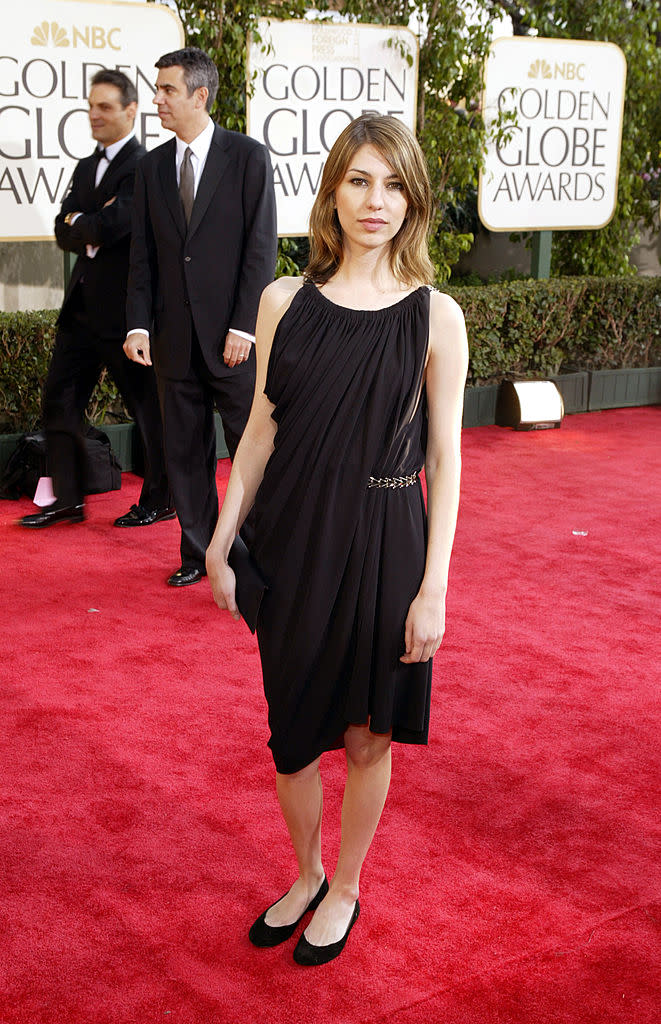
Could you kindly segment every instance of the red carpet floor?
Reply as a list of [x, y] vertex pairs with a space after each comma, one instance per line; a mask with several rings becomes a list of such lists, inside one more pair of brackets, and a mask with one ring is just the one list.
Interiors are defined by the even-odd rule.
[[[661, 1018], [661, 833], [659, 657], [660, 409], [646, 408], [568, 417], [560, 430], [530, 433], [483, 427], [464, 431], [464, 493], [453, 564], [446, 640], [436, 660], [430, 746], [395, 749], [392, 791], [364, 871], [360, 919], [340, 960], [316, 971], [299, 968], [290, 960], [293, 943], [259, 952], [247, 940], [247, 925], [291, 882], [293, 867], [275, 800], [256, 645], [247, 628], [214, 609], [207, 582], [180, 591], [165, 587], [165, 577], [179, 564], [177, 523], [119, 532], [109, 524], [137, 498], [138, 479], [126, 474], [121, 491], [89, 498], [87, 523], [28, 533], [13, 524], [32, 502], [0, 502], [4, 636], [0, 696], [0, 1020], [4, 1024], [486, 1024], [651, 1024]], [[336, 855], [342, 754], [326, 755], [325, 858], [330, 871]]]

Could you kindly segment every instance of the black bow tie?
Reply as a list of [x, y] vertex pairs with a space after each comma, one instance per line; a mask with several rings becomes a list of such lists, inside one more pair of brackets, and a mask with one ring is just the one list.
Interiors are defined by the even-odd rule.
[[107, 159], [106, 152], [105, 148], [101, 147], [96, 149], [94, 153], [94, 156], [98, 164], [101, 159]]

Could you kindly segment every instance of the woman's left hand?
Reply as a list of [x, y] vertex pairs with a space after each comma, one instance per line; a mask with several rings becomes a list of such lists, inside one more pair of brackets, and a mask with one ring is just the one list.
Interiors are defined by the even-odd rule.
[[405, 643], [406, 653], [399, 659], [404, 663], [409, 664], [425, 662], [432, 658], [441, 644], [445, 629], [445, 597], [428, 595], [420, 591], [410, 606], [405, 627]]
[[206, 568], [214, 599], [219, 608], [228, 610], [234, 619], [238, 621], [240, 616], [236, 602], [236, 583], [235, 574], [222, 556], [215, 553], [212, 545], [207, 549], [206, 562]]

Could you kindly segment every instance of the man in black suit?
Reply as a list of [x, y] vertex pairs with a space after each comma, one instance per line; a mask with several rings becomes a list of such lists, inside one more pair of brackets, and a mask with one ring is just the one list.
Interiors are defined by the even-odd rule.
[[220, 128], [208, 117], [218, 88], [218, 71], [208, 55], [191, 46], [159, 58], [155, 102], [163, 126], [175, 132], [175, 138], [150, 152], [139, 165], [136, 180], [127, 307], [128, 334], [124, 348], [130, 359], [156, 370], [163, 420], [167, 467], [181, 529], [181, 566], [167, 581], [173, 587], [197, 583], [205, 574], [205, 554], [218, 516], [215, 449], [214, 404], [220, 412], [229, 453], [233, 457], [249, 413], [255, 382], [254, 332], [260, 292], [273, 279], [277, 242], [272, 168], [266, 148], [249, 137]]
[[140, 432], [145, 458], [145, 478], [138, 504], [114, 522], [116, 526], [142, 526], [174, 517], [165, 467], [158, 395], [153, 371], [145, 372], [125, 359], [122, 346], [126, 334], [125, 305], [129, 255], [131, 206], [136, 164], [146, 152], [132, 133], [137, 109], [137, 91], [123, 73], [106, 69], [93, 76], [89, 97], [89, 113], [92, 135], [99, 145], [93, 155], [78, 162], [70, 190], [54, 223], [59, 248], [79, 254], [58, 319], [58, 330], [44, 393], [44, 421], [49, 469], [56, 501], [41, 512], [23, 517], [20, 525], [31, 528], [44, 528], [59, 522], [80, 522], [85, 518], [84, 505], [87, 460], [82, 428], [83, 414], [104, 366], [108, 367]]

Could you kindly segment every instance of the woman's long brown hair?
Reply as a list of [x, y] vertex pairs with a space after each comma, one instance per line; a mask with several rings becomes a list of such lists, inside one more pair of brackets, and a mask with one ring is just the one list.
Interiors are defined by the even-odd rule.
[[304, 277], [318, 284], [327, 282], [339, 268], [343, 257], [343, 241], [342, 232], [335, 208], [335, 190], [342, 180], [357, 150], [365, 144], [372, 145], [400, 179], [404, 188], [408, 206], [405, 221], [391, 243], [390, 264], [394, 276], [406, 286], [434, 283], [435, 271], [429, 256], [427, 243], [432, 207], [432, 194], [424, 155], [415, 137], [403, 123], [388, 115], [365, 114], [350, 123], [334, 143], [325, 164], [320, 185], [310, 217], [310, 256]]

